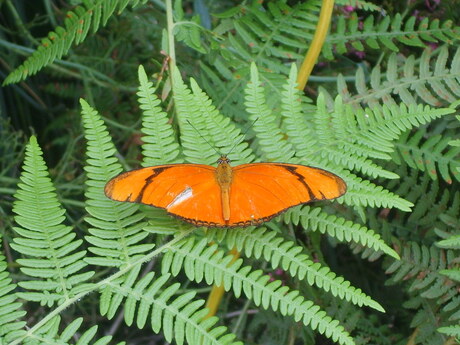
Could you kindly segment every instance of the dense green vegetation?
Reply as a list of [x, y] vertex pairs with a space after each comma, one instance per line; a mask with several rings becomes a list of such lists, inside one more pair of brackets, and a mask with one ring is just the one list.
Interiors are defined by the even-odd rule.
[[[328, 34], [305, 90], [297, 90], [298, 70], [314, 36], [323, 1], [214, 1], [102, 0], [32, 1], [4, 0], [0, 2], [0, 65], [3, 84], [0, 93], [0, 344], [237, 344], [460, 344], [460, 150], [458, 105], [460, 97], [460, 14], [457, 1], [386, 1], [336, 0]], [[256, 161], [290, 162], [325, 168], [345, 179], [349, 191], [340, 199], [297, 207], [261, 226], [241, 229], [202, 229], [171, 218], [161, 210], [108, 200], [102, 190], [107, 181], [122, 171], [149, 165], [188, 162], [214, 164], [218, 157], [209, 144], [224, 153], [229, 152], [234, 165]], [[215, 317], [206, 318], [205, 302], [213, 284], [224, 286], [226, 292]], [[242, 255], [234, 261], [229, 251], [235, 247]], [[189, 124], [193, 124], [206, 141]]]

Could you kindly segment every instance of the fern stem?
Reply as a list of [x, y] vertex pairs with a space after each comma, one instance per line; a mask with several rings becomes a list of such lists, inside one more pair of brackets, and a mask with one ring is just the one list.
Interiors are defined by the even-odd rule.
[[240, 313], [234, 327], [233, 326], [232, 332], [238, 336], [239, 336], [238, 332], [241, 333], [239, 330], [243, 323], [243, 320], [248, 312], [249, 307], [252, 303], [252, 299], [248, 299], [245, 303], [242, 309], [239, 313]]
[[176, 62], [174, 40], [174, 36], [173, 32], [174, 26], [173, 13], [172, 4], [172, 0], [166, 0], [166, 9], [167, 23], [168, 45], [168, 52], [170, 59], [170, 70], [172, 69]]
[[314, 36], [308, 51], [303, 62], [299, 71], [297, 79], [298, 89], [303, 90], [307, 82], [313, 68], [319, 55], [325, 40], [329, 26], [332, 14], [334, 4], [334, 0], [323, 0], [319, 19]]
[[[223, 281], [221, 286], [213, 285], [212, 289], [208, 297], [206, 304], [206, 308], [208, 308], [208, 313], [205, 318], [206, 319], [211, 317], [215, 315], [222, 299], [224, 292], [225, 292], [223, 283]], [[240, 256], [240, 252], [235, 248], [233, 248], [230, 252], [233, 256], [232, 260], [228, 264], [229, 266], [233, 264]]]
[[66, 299], [66, 302], [62, 304], [49, 313], [19, 338], [9, 344], [12, 345], [21, 344], [24, 339], [33, 336], [33, 334], [54, 317], [71, 305], [90, 293], [102, 289], [105, 285], [126, 274], [136, 266], [149, 261], [181, 240], [193, 232], [195, 230], [193, 229], [182, 232], [173, 239], [159, 248], [129, 264], [121, 270], [93, 285], [92, 288], [80, 293], [69, 299]]

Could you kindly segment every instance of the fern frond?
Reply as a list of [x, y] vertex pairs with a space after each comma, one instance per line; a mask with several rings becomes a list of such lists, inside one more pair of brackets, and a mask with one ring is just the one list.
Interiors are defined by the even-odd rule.
[[174, 15], [176, 23], [175, 24], [174, 31], [175, 39], [180, 42], [184, 42], [188, 46], [193, 49], [205, 55], [208, 51], [203, 45], [201, 41], [200, 35], [201, 31], [205, 31], [203, 27], [200, 24], [200, 16], [198, 15], [193, 16], [190, 21], [186, 19], [182, 7], [176, 5], [175, 8]]
[[455, 281], [460, 282], [460, 269], [448, 269], [444, 270], [441, 270], [440, 273], [446, 276], [450, 279]]
[[[174, 97], [180, 125], [181, 133], [181, 140], [184, 150], [184, 154], [190, 162], [195, 162], [206, 164], [214, 164], [218, 158], [213, 150], [216, 149], [219, 153], [226, 154], [233, 148], [231, 155], [231, 159], [237, 164], [252, 160], [251, 151], [247, 148], [247, 144], [243, 142], [244, 138], [239, 129], [219, 112], [212, 104], [211, 100], [199, 87], [195, 81], [191, 79], [191, 90], [186, 86], [177, 70], [173, 70], [173, 85]], [[207, 143], [201, 136], [206, 137]], [[196, 131], [198, 130], [200, 135]]]
[[294, 209], [284, 215], [284, 221], [292, 223], [296, 225], [300, 223], [304, 229], [326, 233], [340, 241], [353, 242], [371, 248], [375, 251], [381, 251], [391, 256], [396, 259], [399, 259], [399, 255], [382, 240], [379, 234], [370, 229], [342, 218], [322, 212], [320, 208], [314, 208], [307, 206], [298, 209]]
[[142, 164], [145, 167], [156, 165], [172, 163], [182, 163], [179, 157], [179, 146], [175, 139], [173, 130], [168, 118], [167, 113], [163, 111], [159, 105], [161, 102], [155, 94], [155, 89], [152, 82], [149, 82], [143, 66], [141, 64], [138, 70], [139, 82], [138, 101], [143, 112], [142, 123], [142, 131], [144, 135], [141, 140], [145, 143], [142, 146], [143, 159]]
[[[412, 55], [407, 58], [396, 54], [391, 54], [387, 61], [386, 71], [382, 71], [382, 67], [378, 65], [373, 68], [368, 79], [361, 68], [357, 69], [355, 85], [357, 93], [351, 91], [342, 76], [338, 77], [337, 90], [343, 98], [345, 103], [354, 105], [367, 104], [374, 109], [379, 106], [382, 100], [388, 105], [396, 104], [401, 101], [407, 105], [415, 105], [422, 100], [426, 103], [438, 107], [453, 102], [460, 97], [460, 48], [455, 51], [451, 60], [449, 58], [449, 51], [447, 47], [441, 47], [439, 51], [432, 52], [428, 49], [424, 50], [419, 60]], [[449, 61], [450, 68], [446, 65]]]
[[[303, 152], [306, 156], [307, 160], [313, 159], [317, 161], [333, 162], [333, 166], [341, 166], [345, 165], [349, 170], [358, 169], [371, 176], [379, 176], [383, 175], [387, 177], [395, 178], [395, 175], [383, 169], [364, 156], [359, 156], [355, 153], [362, 154], [368, 153], [372, 157], [386, 152], [385, 147], [379, 139], [379, 145], [375, 141], [369, 146], [370, 138], [360, 139], [366, 131], [361, 130], [360, 136], [350, 136], [351, 132], [359, 132], [352, 127], [357, 126], [360, 122], [356, 120], [352, 114], [346, 111], [339, 96], [335, 102], [334, 111], [330, 112], [327, 110], [323, 95], [321, 93], [317, 100], [317, 109], [314, 115], [314, 130], [316, 144], [308, 146], [308, 152]], [[367, 146], [367, 151], [360, 149], [363, 146]], [[317, 154], [321, 154], [321, 158], [317, 158]], [[326, 162], [325, 167], [330, 168]]]
[[429, 42], [452, 44], [460, 38], [460, 27], [454, 25], [452, 21], [446, 21], [441, 24], [438, 19], [430, 20], [426, 16], [416, 28], [417, 16], [410, 16], [407, 20], [403, 21], [403, 17], [398, 13], [392, 18], [385, 16], [379, 23], [375, 23], [375, 17], [369, 14], [363, 22], [362, 28], [359, 27], [359, 19], [356, 13], [352, 13], [352, 17], [338, 16], [338, 21], [336, 27], [332, 29], [332, 33], [328, 35], [322, 50], [324, 56], [328, 59], [333, 59], [333, 48], [340, 55], [347, 53], [349, 49], [347, 44], [359, 51], [365, 51], [364, 41], [369, 48], [376, 49], [381, 49], [384, 47], [396, 52], [400, 50], [393, 40], [405, 45], [425, 48]]
[[[318, 97], [318, 110], [316, 114], [316, 131], [319, 139], [323, 145], [336, 146], [343, 148], [347, 148], [351, 146], [368, 146], [374, 153], [370, 156], [382, 158], [381, 154], [392, 152], [394, 149], [394, 140], [398, 138], [402, 132], [427, 123], [435, 119], [452, 113], [454, 110], [450, 108], [431, 108], [427, 106], [411, 104], [407, 106], [403, 103], [399, 105], [388, 106], [384, 104], [380, 107], [368, 109], [353, 108], [349, 105], [344, 104], [340, 96], [337, 97], [334, 104], [334, 109], [330, 115], [323, 115], [328, 113], [325, 105], [323, 96]], [[347, 147], [340, 143], [348, 143]], [[331, 121], [332, 125], [327, 124]]]
[[[266, 8], [256, 3], [244, 7], [244, 15], [238, 14], [233, 23], [235, 32], [228, 35], [228, 46], [234, 49], [234, 56], [242, 62], [253, 61], [258, 65], [268, 69], [273, 72], [282, 72], [287, 75], [288, 69], [281, 64], [274, 63], [273, 56], [282, 58], [295, 59], [304, 57], [298, 52], [304, 50], [312, 38], [318, 17], [319, 9], [319, 3], [315, 2], [300, 3], [292, 7], [281, 1], [268, 3]], [[286, 25], [290, 23], [295, 25]]]
[[394, 275], [388, 282], [393, 284], [398, 282], [403, 279], [405, 280], [412, 279], [413, 281], [408, 291], [418, 290], [420, 297], [433, 299], [438, 298], [443, 295], [448, 295], [449, 290], [455, 289], [455, 285], [438, 271], [445, 269], [448, 262], [451, 262], [455, 254], [451, 251], [442, 251], [434, 246], [428, 247], [419, 245], [413, 242], [402, 248], [401, 260], [395, 261], [387, 268], [386, 272]]
[[18, 301], [15, 292], [16, 284], [11, 283], [12, 281], [7, 270], [7, 266], [4, 256], [0, 254], [0, 344], [2, 339], [3, 339], [6, 344], [15, 339], [21, 336], [25, 333], [24, 327], [27, 323], [20, 319], [26, 315], [26, 311], [22, 310], [21, 311], [22, 303]]
[[217, 143], [221, 143], [218, 147], [219, 150], [225, 154], [231, 154], [231, 161], [236, 165], [249, 162], [254, 160], [252, 152], [248, 147], [248, 144], [244, 140], [244, 136], [240, 129], [233, 124], [228, 118], [223, 116], [215, 107], [212, 103], [211, 99], [203, 92], [194, 79], [190, 79], [190, 83], [193, 96], [193, 100], [195, 104], [199, 105], [199, 109], [200, 117], [205, 119], [207, 128], [212, 134], [212, 140]]
[[405, 195], [407, 199], [415, 205], [411, 213], [406, 217], [402, 217], [406, 223], [412, 226], [432, 228], [434, 227], [441, 229], [446, 227], [444, 223], [449, 222], [449, 218], [458, 219], [460, 200], [460, 193], [449, 193], [449, 190], [445, 189], [439, 181], [433, 181], [428, 175], [417, 170], [409, 169], [403, 161], [402, 164], [394, 170], [399, 172], [402, 177], [400, 181], [391, 181], [387, 186], [396, 193]]
[[108, 20], [116, 10], [119, 14], [129, 5], [134, 8], [141, 0], [115, 0], [111, 1], [101, 0], [97, 0], [93, 1], [85, 0], [82, 5], [78, 6], [72, 11], [67, 12], [63, 27], [59, 26], [53, 31], [48, 34], [48, 37], [43, 39], [40, 45], [25, 62], [14, 70], [4, 81], [4, 85], [15, 83], [25, 79], [29, 76], [35, 74], [44, 67], [50, 64], [55, 60], [60, 58], [68, 52], [73, 44], [77, 45], [84, 41], [90, 30], [94, 33], [98, 30], [100, 26], [105, 26]]
[[[190, 90], [183, 81], [176, 67], [172, 71], [173, 94], [181, 133], [181, 142], [183, 153], [187, 160], [192, 163], [211, 164], [217, 161], [215, 154], [209, 146], [217, 147], [218, 143], [212, 141], [211, 134], [208, 132], [203, 119], [200, 115], [198, 105], [193, 102], [193, 96]], [[210, 138], [209, 145], [202, 137]], [[188, 120], [194, 127], [187, 122]], [[200, 133], [198, 136], [197, 131]]]
[[218, 249], [216, 244], [209, 246], [206, 238], [198, 242], [192, 237], [179, 242], [166, 253], [162, 261], [162, 271], [164, 275], [169, 272], [175, 276], [183, 269], [189, 279], [200, 282], [204, 279], [207, 284], [214, 284], [224, 287], [226, 291], [232, 289], [238, 298], [242, 292], [258, 306], [260, 305], [265, 309], [271, 308], [275, 311], [279, 311], [282, 315], [292, 315], [296, 321], [300, 321], [305, 325], [309, 325], [313, 330], [317, 330], [322, 334], [341, 344], [355, 344], [350, 336], [338, 322], [330, 317], [316, 305], [300, 296], [299, 291], [289, 289], [287, 286], [281, 286], [281, 281], [277, 280], [269, 283], [270, 276], [263, 274], [261, 270], [254, 271], [248, 266], [241, 267], [243, 262], [241, 258], [230, 264], [233, 257], [232, 255], [225, 256], [224, 252]]
[[[421, 334], [417, 335], [417, 339], [427, 339], [426, 344], [433, 344], [442, 342], [443, 338], [436, 329], [443, 324], [447, 326], [453, 323], [456, 324], [460, 318], [460, 298], [458, 290], [458, 284], [445, 275], [446, 268], [454, 264], [459, 256], [454, 251], [448, 250], [441, 250], [433, 246], [428, 247], [414, 242], [410, 242], [402, 248], [401, 260], [393, 263], [387, 268], [386, 272], [393, 275], [387, 283], [394, 284], [404, 280], [409, 285], [408, 289], [415, 297], [405, 303], [405, 308], [415, 308], [418, 310], [411, 323], [411, 327], [416, 327], [421, 330]], [[429, 319], [426, 315], [430, 315]]]
[[355, 8], [364, 10], [369, 11], [377, 11], [383, 13], [384, 13], [384, 11], [381, 7], [374, 4], [370, 2], [361, 0], [336, 0], [334, 4], [345, 6], [351, 6]]
[[452, 175], [460, 182], [460, 171], [457, 170], [460, 166], [460, 162], [457, 158], [460, 153], [460, 147], [452, 147], [448, 149], [449, 143], [452, 138], [446, 136], [436, 135], [427, 135], [426, 130], [421, 129], [414, 133], [407, 132], [402, 135], [396, 144], [396, 149], [393, 155], [393, 160], [400, 165], [402, 159], [407, 165], [413, 169], [418, 169], [426, 173], [435, 181], [438, 177], [438, 170], [440, 175], [447, 183], [452, 184]]
[[[271, 263], [273, 269], [281, 268], [292, 276], [296, 276], [301, 280], [305, 279], [310, 285], [314, 284], [320, 288], [330, 293], [334, 296], [360, 306], [365, 305], [380, 311], [384, 311], [381, 305], [373, 300], [359, 289], [355, 288], [347, 281], [341, 277], [337, 277], [328, 267], [323, 266], [319, 263], [315, 263], [310, 259], [301, 246], [296, 245], [291, 241], [287, 241], [281, 237], [274, 231], [262, 227], [249, 230], [247, 229], [238, 229], [214, 231], [217, 229], [208, 229], [207, 236], [209, 240], [216, 239], [225, 241], [228, 248], [235, 248], [244, 253], [246, 257], [254, 257], [258, 259], [262, 257]], [[395, 252], [394, 256], [398, 257]]]
[[437, 242], [437, 246], [441, 248], [456, 249], [460, 249], [460, 233], [459, 235], [455, 235], [450, 237], [447, 239]]
[[435, 310], [428, 305], [427, 303], [423, 303], [423, 299], [415, 297], [411, 300], [407, 301], [404, 305], [405, 307], [417, 309], [413, 318], [410, 325], [416, 329], [421, 330], [415, 334], [414, 339], [416, 342], [429, 345], [434, 344], [444, 344], [446, 341], [446, 337], [438, 332], [437, 329], [439, 326], [439, 319], [435, 315]]
[[[449, 144], [454, 147], [460, 147], [460, 139], [454, 139], [456, 140], [452, 140]], [[451, 106], [454, 107], [458, 106], [458, 100], [457, 103], [452, 104]], [[460, 115], [456, 115], [457, 120], [459, 120], [460, 122]]]
[[402, 198], [386, 189], [381, 186], [376, 185], [369, 181], [364, 180], [353, 174], [349, 174], [344, 176], [343, 176], [347, 183], [348, 188], [347, 192], [343, 197], [343, 201], [347, 204], [359, 207], [378, 207], [397, 208], [406, 212], [410, 212], [412, 207], [414, 206], [413, 203]]
[[76, 235], [69, 226], [63, 224], [65, 211], [58, 201], [54, 186], [51, 181], [36, 138], [32, 136], [26, 148], [26, 155], [18, 189], [15, 195], [16, 200], [13, 206], [13, 210], [16, 214], [15, 221], [18, 225], [14, 229], [18, 236], [14, 238], [11, 247], [18, 252], [31, 258], [18, 259], [22, 272], [32, 280], [24, 279], [17, 284], [27, 291], [18, 293], [18, 296], [26, 300], [39, 302], [43, 305], [51, 306], [56, 303], [60, 304], [69, 299], [86, 286], [85, 282], [93, 276], [94, 272], [84, 272], [87, 265], [83, 259], [87, 252], [83, 250], [78, 250], [83, 240], [75, 239]]
[[[364, 157], [356, 155], [359, 154], [375, 154], [370, 150], [364, 151], [357, 145], [341, 143], [342, 149], [339, 151], [327, 146], [321, 150], [321, 158], [326, 159], [329, 161], [334, 162], [338, 165], [350, 170], [358, 170], [364, 174], [373, 178], [381, 177], [389, 179], [396, 179], [400, 177], [392, 172], [384, 169], [379, 165]], [[349, 151], [345, 150], [349, 147]]]
[[239, 75], [234, 77], [229, 67], [224, 65], [223, 59], [219, 55], [212, 66], [208, 66], [202, 61], [200, 61], [200, 66], [201, 70], [199, 82], [206, 92], [214, 101], [217, 108], [231, 118], [237, 120], [245, 119], [246, 115], [243, 102], [244, 98], [242, 89], [244, 84]]
[[[421, 179], [417, 188], [413, 186], [414, 192], [410, 192], [408, 196], [414, 201], [415, 206], [407, 219], [408, 222], [414, 224], [418, 224], [418, 226], [427, 226], [429, 227], [433, 224], [435, 224], [439, 217], [449, 206], [451, 201], [448, 190], [443, 190], [440, 194], [440, 186], [436, 183], [429, 184], [430, 180], [425, 173]], [[417, 199], [414, 199], [415, 195]]]
[[251, 65], [251, 79], [245, 90], [245, 103], [246, 109], [249, 114], [249, 118], [254, 122], [253, 129], [257, 135], [258, 146], [263, 152], [263, 156], [270, 161], [283, 161], [288, 162], [294, 156], [294, 152], [290, 143], [284, 140], [280, 128], [276, 124], [276, 119], [274, 115], [268, 107], [265, 97], [264, 90], [260, 85], [259, 76], [256, 66], [253, 62]]
[[131, 270], [127, 277], [121, 278], [106, 285], [101, 295], [101, 313], [111, 319], [115, 314], [124, 300], [124, 319], [129, 327], [135, 322], [138, 328], [143, 328], [149, 320], [153, 331], [157, 333], [162, 332], [167, 342], [171, 342], [173, 338], [177, 344], [182, 345], [186, 339], [188, 344], [197, 345], [228, 345], [240, 345], [242, 342], [234, 342], [235, 335], [226, 332], [227, 328], [222, 326], [214, 327], [218, 319], [214, 317], [204, 320], [208, 310], [200, 308], [204, 305], [204, 300], [194, 300], [196, 292], [190, 291], [175, 298], [172, 297], [179, 292], [180, 283], [165, 286], [170, 279], [170, 274], [164, 274], [155, 279], [155, 272], [150, 272], [136, 282], [140, 269], [140, 265], [136, 269]]
[[[460, 235], [457, 230], [457, 232], [445, 239], [436, 243], [437, 246], [441, 248], [453, 249], [460, 250]], [[450, 279], [455, 281], [460, 282], [460, 267], [453, 267], [449, 269], [443, 269], [438, 273], [445, 275]], [[458, 302], [456, 307], [459, 308], [460, 306], [460, 296], [458, 296]], [[460, 319], [460, 312], [457, 318]], [[458, 192], [457, 195], [458, 197]]]
[[[34, 332], [33, 336], [26, 340], [23, 344], [29, 344], [33, 345], [38, 344], [53, 344], [68, 345], [72, 344], [79, 345], [87, 345], [91, 344], [96, 345], [104, 345], [109, 344], [113, 336], [105, 336], [98, 339], [94, 339], [98, 328], [97, 324], [85, 331], [80, 329], [84, 319], [81, 317], [74, 320], [61, 332], [59, 331], [61, 320], [61, 316], [56, 316], [46, 323], [44, 325]], [[71, 340], [80, 332], [78, 341], [76, 343]], [[117, 344], [120, 345], [125, 345], [125, 341]]]
[[445, 334], [452, 337], [456, 337], [458, 340], [460, 337], [460, 325], [455, 325], [457, 326], [451, 326], [438, 328], [438, 332]]
[[281, 114], [286, 134], [288, 136], [289, 140], [296, 152], [296, 156], [300, 157], [306, 154], [311, 146], [317, 143], [312, 129], [308, 123], [310, 113], [314, 113], [316, 111], [316, 107], [312, 104], [310, 100], [303, 101], [303, 94], [297, 87], [297, 68], [295, 64], [292, 64], [287, 82], [283, 86], [281, 102]]
[[[344, 105], [339, 95], [335, 101], [334, 111], [328, 113], [323, 96], [319, 96], [317, 104], [319, 108], [315, 114], [315, 133], [318, 141], [317, 145], [310, 145], [308, 153], [304, 152], [306, 161], [333, 171], [339, 169], [337, 162], [341, 162], [351, 168], [358, 169], [369, 175], [392, 178], [399, 176], [382, 168], [366, 158], [355, 157], [357, 153], [369, 155], [371, 157], [391, 157], [387, 154], [394, 150], [394, 141], [403, 131], [428, 122], [436, 118], [452, 113], [453, 109], [448, 108], [432, 109], [427, 106], [410, 105], [407, 108], [404, 104], [389, 107], [384, 104], [381, 108], [367, 109], [354, 109], [349, 105]], [[350, 176], [350, 181], [346, 180], [351, 188], [354, 184], [360, 189], [367, 189], [373, 186], [370, 182], [366, 181], [361, 182], [360, 178]], [[344, 197], [356, 200], [353, 196], [354, 189], [352, 187]], [[390, 196], [389, 192], [384, 192], [386, 200]], [[367, 146], [367, 152], [359, 149]], [[322, 160], [316, 157], [320, 152]], [[356, 152], [350, 155], [349, 151]]]
[[135, 204], [114, 202], [104, 195], [104, 187], [107, 181], [114, 177], [122, 171], [121, 166], [113, 156], [115, 149], [105, 126], [99, 115], [84, 100], [80, 100], [82, 108], [82, 116], [87, 142], [87, 165], [84, 169], [87, 173], [86, 209], [89, 215], [84, 219], [92, 226], [87, 230], [91, 234], [84, 238], [94, 246], [88, 248], [95, 256], [84, 259], [89, 263], [102, 266], [120, 267], [134, 261], [144, 253], [152, 249], [155, 245], [150, 243], [142, 244], [140, 242], [150, 234], [142, 229], [147, 224], [143, 221], [144, 215], [138, 212], [139, 206]]

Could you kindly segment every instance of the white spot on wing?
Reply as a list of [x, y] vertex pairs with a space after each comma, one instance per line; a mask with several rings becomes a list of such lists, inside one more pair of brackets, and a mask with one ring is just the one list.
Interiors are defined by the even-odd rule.
[[192, 188], [188, 187], [186, 189], [176, 196], [172, 202], [166, 206], [166, 209], [170, 209], [169, 208], [181, 203], [186, 200], [192, 197], [193, 196], [193, 192]]

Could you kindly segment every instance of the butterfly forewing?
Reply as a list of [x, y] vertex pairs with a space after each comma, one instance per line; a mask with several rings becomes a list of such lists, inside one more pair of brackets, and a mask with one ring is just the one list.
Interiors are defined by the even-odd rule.
[[105, 194], [113, 200], [140, 203], [165, 209], [171, 215], [198, 226], [226, 226], [222, 216], [221, 191], [215, 177], [216, 168], [211, 166], [195, 164], [173, 164], [144, 168], [123, 173], [109, 181], [105, 188]]

